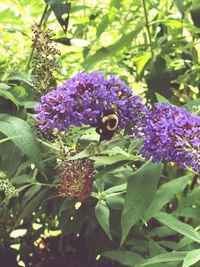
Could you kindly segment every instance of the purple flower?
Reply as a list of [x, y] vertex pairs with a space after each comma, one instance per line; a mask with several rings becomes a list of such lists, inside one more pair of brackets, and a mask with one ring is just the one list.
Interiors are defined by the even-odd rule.
[[144, 140], [144, 144], [140, 151], [145, 158], [148, 159], [152, 158], [154, 162], [165, 161], [169, 161], [176, 162], [181, 168], [192, 167], [195, 171], [200, 172], [200, 117], [193, 115], [189, 114], [184, 108], [179, 108], [166, 103], [161, 104], [155, 104], [155, 107], [150, 110], [146, 119], [146, 124], [143, 128]]
[[[140, 98], [132, 94], [132, 90], [121, 80], [113, 75], [111, 75], [107, 80], [102, 73], [96, 71], [91, 73], [80, 73], [69, 79], [63, 84], [41, 98], [41, 104], [34, 109], [39, 112], [36, 116], [39, 122], [41, 131], [45, 131], [51, 128], [56, 128], [60, 130], [65, 130], [71, 125], [75, 126], [88, 125], [95, 127], [97, 126], [98, 120], [104, 113], [108, 109], [112, 109], [116, 111], [119, 119], [119, 129], [125, 126], [130, 121], [135, 125], [140, 124], [140, 117], [142, 117], [146, 109], [142, 103]], [[138, 126], [136, 130], [132, 132], [137, 133], [139, 128]]]

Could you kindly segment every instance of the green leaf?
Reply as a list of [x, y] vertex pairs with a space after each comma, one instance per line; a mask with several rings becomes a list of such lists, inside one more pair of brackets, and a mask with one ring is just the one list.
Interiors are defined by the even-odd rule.
[[119, 185], [113, 186], [112, 187], [107, 189], [104, 191], [106, 195], [107, 195], [118, 192], [124, 191], [127, 187], [127, 183], [124, 183]]
[[96, 33], [97, 38], [101, 37], [100, 36], [105, 30], [108, 26], [109, 24], [109, 19], [107, 14], [105, 15], [101, 18], [101, 22], [99, 24], [97, 28]]
[[[13, 176], [15, 177], [11, 178], [11, 183], [14, 184], [18, 185], [22, 184], [26, 184], [30, 182], [31, 177], [28, 176], [30, 175], [24, 174], [26, 175]], [[31, 185], [30, 183], [29, 185]]]
[[15, 138], [21, 137], [19, 136], [12, 136], [10, 137], [4, 138], [0, 140], [0, 144], [1, 143], [14, 139]]
[[182, 206], [189, 206], [194, 204], [199, 201], [200, 197], [200, 187], [197, 187], [195, 188], [182, 199]]
[[89, 6], [83, 5], [80, 5], [76, 6], [72, 6], [70, 12], [70, 13], [74, 13], [79, 11], [84, 10], [89, 8]]
[[143, 261], [135, 266], [135, 267], [146, 266], [158, 263], [171, 262], [178, 261], [182, 261], [187, 253], [188, 252], [168, 252], [170, 253], [166, 253], [158, 255]]
[[191, 114], [198, 115], [200, 116], [200, 98], [197, 99], [192, 101], [184, 105], [183, 107], [185, 107]]
[[[0, 162], [0, 169], [1, 169], [6, 172], [8, 178], [9, 177], [14, 176], [22, 160], [23, 154], [18, 148], [12, 141], [10, 141], [6, 143], [1, 143], [0, 150], [1, 159]], [[30, 167], [30, 164], [29, 165]]]
[[100, 61], [106, 57], [110, 55], [112, 55], [116, 53], [123, 48], [130, 45], [134, 37], [136, 37], [143, 27], [143, 23], [141, 21], [136, 27], [134, 30], [127, 34], [126, 34], [123, 36], [115, 43], [106, 47], [103, 47], [98, 50], [92, 55], [86, 58], [84, 62], [83, 66], [86, 70], [91, 64], [93, 66]]
[[185, 256], [182, 267], [188, 267], [198, 262], [199, 260], [200, 262], [200, 249], [196, 249], [191, 251]]
[[89, 157], [91, 155], [87, 150], [83, 150], [85, 151], [82, 151], [79, 153], [71, 157], [70, 156], [70, 160], [76, 160], [81, 159], [87, 157]]
[[150, 239], [149, 244], [149, 253], [151, 257], [155, 256], [162, 253], [166, 253], [166, 251], [163, 247], [158, 244], [158, 242], [156, 242], [152, 239]]
[[140, 262], [143, 258], [138, 254], [134, 252], [129, 251], [111, 250], [112, 251], [107, 251], [102, 253], [101, 255], [114, 261], [116, 261], [121, 264], [128, 266], [134, 266]]
[[130, 154], [129, 157], [128, 157], [124, 155], [115, 155], [111, 156], [95, 156], [91, 157], [91, 159], [96, 161], [99, 164], [111, 165], [117, 162], [122, 162], [123, 160], [123, 162], [127, 160], [134, 160], [134, 157], [130, 157], [132, 156]]
[[123, 161], [116, 162], [113, 164], [109, 165], [104, 168], [101, 169], [99, 173], [97, 173], [95, 177], [97, 178], [101, 178], [102, 176], [111, 172], [115, 170], [116, 170], [124, 165], [126, 165], [126, 164], [131, 162], [129, 160], [125, 160]]
[[197, 5], [198, 1], [196, 1], [196, 2], [192, 7], [190, 10], [191, 17], [193, 22], [196, 27], [200, 28], [200, 6], [198, 3]]
[[34, 184], [32, 187], [27, 190], [23, 197], [22, 206], [26, 206], [26, 205], [38, 192], [41, 188], [41, 185], [39, 184]]
[[174, 230], [179, 233], [189, 238], [198, 243], [200, 243], [200, 236], [196, 230], [189, 225], [177, 220], [173, 215], [167, 214], [163, 212], [159, 212], [153, 217], [162, 223], [163, 224]]
[[112, 239], [110, 231], [110, 221], [109, 223], [110, 217], [110, 211], [105, 201], [102, 200], [98, 202], [95, 208], [95, 214], [98, 221], [101, 226], [109, 238], [111, 241]]
[[122, 2], [121, 4], [122, 0], [111, 0], [110, 3], [110, 7], [115, 7], [116, 9], [120, 9], [120, 8], [122, 4]]
[[136, 65], [137, 69], [137, 75], [140, 77], [142, 74], [145, 68], [145, 67], [151, 58], [152, 56], [150, 52], [143, 52], [143, 53], [136, 55], [133, 59]]
[[24, 121], [23, 120], [13, 116], [5, 114], [0, 114], [0, 132], [1, 132], [8, 137], [18, 136], [18, 138], [13, 138], [12, 140], [15, 144], [41, 171], [43, 169], [42, 162], [39, 149], [38, 143], [29, 125]]
[[9, 85], [2, 83], [0, 83], [0, 90], [9, 90], [11, 87]]
[[17, 86], [14, 86], [13, 90], [14, 88], [14, 90], [20, 98], [23, 97], [25, 97], [27, 94], [25, 87], [16, 85]]
[[19, 103], [15, 97], [14, 98], [13, 94], [6, 90], [4, 90], [0, 89], [0, 96], [2, 96], [9, 100], [13, 102], [19, 111]]
[[177, 250], [179, 250], [185, 247], [189, 247], [187, 246], [189, 245], [194, 242], [192, 241], [194, 240], [192, 240], [187, 237], [183, 237], [179, 242], [180, 243], [177, 243], [174, 249]]
[[188, 183], [192, 176], [191, 175], [187, 175], [173, 180], [169, 182], [164, 184], [160, 187], [156, 193], [155, 197], [153, 201], [146, 212], [143, 219], [147, 222], [150, 218], [154, 216], [154, 214], [158, 211], [174, 197], [174, 196], [182, 191]]
[[63, 29], [63, 30], [66, 34], [67, 30], [69, 21], [69, 15], [71, 7], [71, 3], [66, 2], [68, 1], [58, 0], [49, 1], [51, 2], [51, 7], [59, 23]]
[[106, 198], [106, 201], [108, 204], [112, 209], [121, 210], [124, 206], [124, 201], [125, 203], [124, 196], [121, 194], [114, 194], [116, 195], [111, 195]]
[[173, 214], [175, 214], [177, 216], [181, 216], [194, 219], [196, 220], [200, 220], [200, 207], [179, 207], [178, 209], [173, 212]]
[[32, 82], [31, 81], [31, 80], [24, 76], [20, 75], [16, 75], [12, 76], [9, 76], [9, 80], [11, 80], [23, 82], [31, 86], [33, 86]]
[[24, 106], [25, 109], [28, 109], [33, 108], [38, 104], [40, 103], [35, 101], [29, 101], [27, 100], [22, 102]]
[[47, 190], [48, 189], [43, 189], [45, 190], [40, 191], [35, 197], [31, 199], [25, 207], [24, 207], [19, 216], [17, 219], [16, 225], [17, 224], [19, 224], [21, 220], [22, 220], [28, 216], [30, 216], [33, 212], [38, 210], [38, 208], [41, 204], [45, 197]]
[[171, 95], [170, 87], [171, 85], [171, 75], [169, 70], [165, 59], [162, 55], [158, 54], [155, 59], [153, 63], [149, 74], [147, 78], [147, 85], [148, 87], [147, 98], [149, 98], [154, 102], [158, 101], [156, 99], [155, 92], [156, 92], [168, 99]]
[[140, 220], [151, 203], [154, 198], [157, 187], [157, 184], [161, 175], [163, 167], [163, 164], [159, 163], [160, 164], [155, 164], [151, 162], [147, 162], [139, 169], [130, 176], [128, 180], [127, 193], [126, 192], [125, 205], [121, 220], [122, 231], [122, 235], [121, 244], [123, 243], [127, 236], [132, 226], [139, 220]]
[[171, 229], [166, 226], [161, 226], [157, 227], [153, 229], [149, 232], [148, 231], [148, 235], [147, 233], [148, 237], [154, 237], [158, 236], [160, 237], [164, 237], [172, 235], [175, 235], [176, 233], [175, 231]]
[[155, 93], [156, 97], [158, 101], [158, 103], [166, 103], [164, 102], [170, 103], [169, 100], [164, 97], [160, 94], [156, 92]]
[[174, 0], [175, 3], [179, 11], [182, 15], [184, 14], [185, 10], [184, 2], [181, 0]]

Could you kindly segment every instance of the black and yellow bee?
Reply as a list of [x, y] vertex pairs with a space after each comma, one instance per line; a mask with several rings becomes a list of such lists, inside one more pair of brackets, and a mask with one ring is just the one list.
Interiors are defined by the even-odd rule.
[[116, 113], [111, 109], [107, 110], [105, 110], [105, 111], [101, 117], [99, 118], [97, 127], [96, 128], [96, 132], [100, 134], [100, 141], [106, 140], [110, 140], [113, 136], [116, 129], [119, 123], [118, 117]]

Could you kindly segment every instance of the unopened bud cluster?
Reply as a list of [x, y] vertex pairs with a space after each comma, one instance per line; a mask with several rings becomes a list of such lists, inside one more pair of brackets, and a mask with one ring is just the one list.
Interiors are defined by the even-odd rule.
[[81, 159], [77, 160], [69, 161], [66, 164], [62, 169], [60, 173], [61, 182], [60, 183], [60, 194], [65, 197], [66, 197], [71, 200], [83, 200], [88, 197], [91, 193], [92, 191], [92, 187], [94, 179], [93, 167], [93, 163], [94, 162], [89, 159]]
[[55, 43], [53, 39], [53, 32], [44, 25], [34, 24], [33, 29], [32, 45], [33, 49], [33, 59], [32, 64], [34, 79], [34, 87], [38, 96], [40, 96], [49, 92], [56, 86], [54, 75], [59, 70], [59, 66], [56, 60], [56, 55], [60, 55], [60, 51], [55, 47]]
[[10, 182], [6, 177], [6, 174], [4, 172], [0, 171], [0, 191], [3, 191], [6, 196], [10, 198], [14, 196], [17, 196], [18, 194], [16, 189]]

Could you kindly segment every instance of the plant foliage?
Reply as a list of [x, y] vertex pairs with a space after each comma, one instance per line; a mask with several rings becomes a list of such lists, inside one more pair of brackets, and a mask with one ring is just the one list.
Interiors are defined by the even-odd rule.
[[[129, 266], [133, 267], [148, 266], [185, 267], [194, 266], [198, 267], [200, 263], [200, 198], [199, 173], [190, 168], [181, 169], [173, 162], [161, 162], [155, 163], [142, 157], [140, 153], [142, 141], [131, 135], [129, 128], [116, 133], [112, 139], [99, 142], [99, 137], [94, 128], [87, 125], [71, 127], [67, 130], [50, 129], [44, 133], [40, 131], [37, 124], [35, 107], [39, 104], [41, 96], [52, 90], [79, 72], [91, 72], [97, 70], [107, 75], [114, 74], [126, 82], [135, 95], [142, 97], [147, 104], [168, 102], [179, 107], [184, 106], [191, 114], [200, 116], [200, 46], [199, 42], [200, 30], [200, 6], [198, 1], [184, 0], [115, 0], [103, 1], [95, 0], [83, 1], [41, 0], [23, 1], [2, 0], [0, 5], [0, 153], [0, 260], [7, 266], [51, 266], [112, 267]], [[81, 199], [74, 198], [71, 190], [80, 190], [83, 194]], [[81, 182], [89, 176], [90, 181], [85, 188]], [[31, 32], [34, 24], [35, 31]]]

